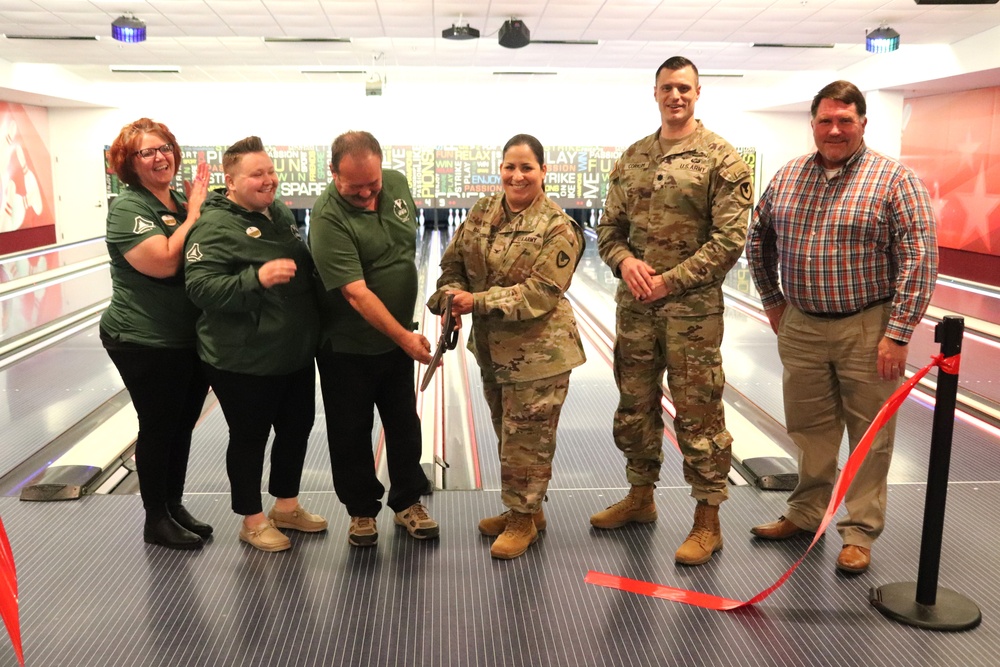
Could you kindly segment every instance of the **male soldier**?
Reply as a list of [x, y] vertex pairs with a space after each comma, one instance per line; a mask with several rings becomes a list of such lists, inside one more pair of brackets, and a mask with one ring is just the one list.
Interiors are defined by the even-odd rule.
[[[773, 178], [756, 208], [747, 246], [751, 274], [777, 341], [783, 368], [784, 411], [787, 431], [799, 449], [798, 483], [788, 500], [788, 510], [776, 521], [754, 527], [751, 532], [763, 539], [781, 540], [818, 527], [831, 496], [845, 423], [852, 452], [883, 404], [899, 386], [905, 370], [909, 338], [928, 306], [936, 280], [937, 254], [934, 211], [927, 190], [910, 169], [865, 147], [866, 101], [859, 89], [848, 81], [835, 81], [816, 93], [811, 106], [811, 124], [817, 151], [789, 162]], [[861, 573], [869, 568], [871, 545], [883, 530], [889, 468], [895, 428], [894, 417], [878, 434], [846, 494], [847, 515], [837, 523], [844, 544], [835, 566], [845, 573]]]
[[429, 484], [420, 464], [421, 442], [420, 422], [416, 412], [413, 360], [427, 364], [431, 358], [429, 340], [412, 330], [417, 291], [417, 273], [415, 264], [416, 210], [404, 175], [381, 167], [383, 153], [377, 140], [369, 132], [348, 132], [334, 139], [330, 164], [333, 180], [316, 202], [311, 218], [310, 246], [324, 289], [321, 299], [323, 330], [317, 363], [320, 375], [335, 490], [351, 517], [348, 539], [351, 546], [371, 546], [377, 542], [376, 518], [385, 489], [376, 476], [371, 437], [375, 406], [382, 421], [391, 488], [386, 502], [396, 514], [393, 520], [417, 540], [438, 537], [439, 527], [418, 500]]
[[717, 507], [726, 497], [732, 438], [725, 426], [722, 398], [724, 379], [720, 349], [723, 333], [723, 278], [742, 252], [752, 195], [751, 171], [733, 147], [694, 118], [695, 103], [701, 95], [697, 68], [691, 61], [678, 55], [665, 61], [656, 72], [654, 94], [662, 121], [657, 131], [626, 149], [611, 174], [604, 214], [597, 228], [599, 255], [621, 279], [616, 295], [617, 313], [614, 373], [621, 394], [613, 429], [616, 444], [626, 457], [630, 491], [623, 500], [590, 517], [596, 528], [613, 529], [632, 522], [647, 523], [658, 519], [653, 494], [662, 462], [662, 378], [665, 370], [676, 413], [674, 429], [684, 460], [684, 474], [697, 501], [692, 530], [675, 555], [676, 562], [687, 565], [705, 564], [723, 545]]

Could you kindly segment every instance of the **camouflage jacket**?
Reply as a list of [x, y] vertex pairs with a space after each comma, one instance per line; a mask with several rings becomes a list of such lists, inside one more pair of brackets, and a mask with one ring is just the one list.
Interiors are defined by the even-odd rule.
[[584, 237], [578, 225], [543, 193], [529, 207], [504, 225], [503, 193], [480, 199], [456, 232], [442, 258], [438, 290], [427, 303], [431, 311], [439, 315], [446, 290], [455, 289], [471, 292], [473, 296], [472, 330], [468, 348], [475, 354], [485, 381], [504, 383], [531, 381], [563, 373], [583, 363], [585, 356], [572, 308], [565, 295], [584, 247]]
[[745, 244], [748, 218], [752, 200], [752, 172], [736, 150], [721, 137], [707, 130], [699, 121], [696, 132], [676, 142], [664, 153], [660, 148], [659, 130], [629, 147], [621, 156], [609, 177], [609, 188], [603, 215], [597, 227], [599, 255], [620, 278], [619, 264], [628, 257], [642, 259], [662, 275], [668, 290], [668, 297], [647, 305], [635, 299], [623, 281], [619, 282], [616, 299], [619, 306], [642, 312], [655, 311], [678, 316], [694, 316], [722, 312], [723, 302], [721, 285], [726, 274], [739, 257]]

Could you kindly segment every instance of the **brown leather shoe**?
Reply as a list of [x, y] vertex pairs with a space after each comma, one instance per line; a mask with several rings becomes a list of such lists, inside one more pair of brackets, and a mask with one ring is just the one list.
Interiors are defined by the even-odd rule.
[[778, 520], [773, 522], [756, 526], [751, 529], [751, 533], [763, 539], [772, 540], [784, 540], [805, 532], [811, 532], [801, 528], [781, 515]]
[[865, 572], [869, 568], [870, 562], [870, 548], [867, 548], [855, 545], [845, 545], [842, 549], [837, 559], [836, 565], [837, 569], [843, 572], [851, 574], [859, 574]]

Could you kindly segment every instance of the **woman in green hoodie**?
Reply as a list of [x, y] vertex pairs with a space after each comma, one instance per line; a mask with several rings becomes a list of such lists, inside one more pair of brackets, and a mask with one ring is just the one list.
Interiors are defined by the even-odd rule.
[[[226, 460], [234, 512], [243, 516], [239, 538], [264, 552], [290, 549], [290, 541], [278, 528], [315, 532], [327, 529], [327, 520], [300, 507], [297, 499], [307, 445], [315, 410], [315, 380], [314, 357], [320, 331], [313, 283], [314, 265], [288, 208], [275, 198], [279, 183], [272, 162], [258, 137], [249, 137], [232, 145], [223, 156], [227, 194], [211, 193], [203, 207], [200, 222], [189, 233], [186, 246], [185, 278], [189, 297], [203, 311], [197, 322], [197, 348], [231, 431]], [[263, 514], [260, 489], [266, 445], [272, 426], [276, 435], [271, 448], [269, 491], [277, 500], [268, 515]]]

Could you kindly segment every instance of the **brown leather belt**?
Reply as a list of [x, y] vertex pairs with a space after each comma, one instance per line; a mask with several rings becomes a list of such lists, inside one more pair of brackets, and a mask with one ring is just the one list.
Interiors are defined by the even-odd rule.
[[856, 315], [871, 308], [888, 303], [892, 300], [892, 297], [886, 297], [872, 302], [866, 305], [862, 308], [854, 311], [843, 313], [816, 313], [807, 311], [803, 311], [809, 316], [827, 319], [842, 319]]

